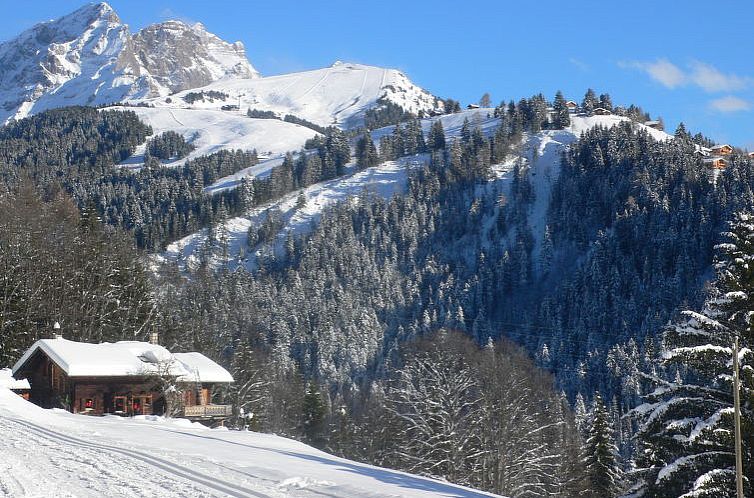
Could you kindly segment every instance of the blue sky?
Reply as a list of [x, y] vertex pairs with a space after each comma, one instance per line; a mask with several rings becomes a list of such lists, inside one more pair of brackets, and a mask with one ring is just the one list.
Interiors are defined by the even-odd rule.
[[[671, 132], [681, 120], [693, 131], [700, 131], [720, 142], [728, 142], [754, 150], [754, 2], [633, 0], [628, 2], [572, 1], [503, 2], [499, 0], [438, 1], [382, 0], [378, 2], [330, 1], [244, 1], [112, 0], [110, 4], [133, 30], [170, 17], [203, 22], [209, 30], [230, 41], [240, 40], [245, 43], [250, 61], [265, 75], [322, 67], [339, 60], [400, 68], [415, 82], [437, 95], [475, 103], [484, 92], [489, 92], [495, 102], [542, 92], [550, 98], [561, 88], [569, 99], [580, 100], [587, 86], [612, 95], [615, 104], [634, 103], [662, 118]], [[85, 2], [66, 0], [35, 0], [31, 2], [0, 0], [0, 40], [5, 40], [37, 22], [61, 16], [81, 6]]]

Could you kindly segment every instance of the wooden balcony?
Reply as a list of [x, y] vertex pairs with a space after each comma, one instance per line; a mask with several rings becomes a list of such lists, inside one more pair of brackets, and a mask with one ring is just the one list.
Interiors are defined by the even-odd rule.
[[183, 416], [190, 419], [194, 418], [199, 419], [226, 418], [232, 415], [232, 405], [211, 405], [207, 405], [185, 406], [183, 412]]

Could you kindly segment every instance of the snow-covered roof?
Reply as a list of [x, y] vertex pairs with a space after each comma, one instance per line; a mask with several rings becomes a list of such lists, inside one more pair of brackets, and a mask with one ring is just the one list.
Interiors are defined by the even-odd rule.
[[173, 354], [162, 346], [139, 341], [122, 341], [114, 343], [103, 343], [97, 344], [78, 342], [60, 338], [39, 340], [32, 345], [13, 367], [14, 374], [39, 350], [43, 352], [71, 377], [105, 377], [144, 376], [162, 373], [177, 377], [179, 381], [194, 382], [198, 380], [204, 382], [233, 382], [232, 376], [222, 367], [200, 353]]
[[174, 353], [175, 359], [183, 365], [188, 371], [193, 373], [192, 380], [198, 381], [204, 383], [232, 383], [234, 380], [228, 371], [216, 363], [200, 353], [196, 352], [189, 352], [187, 353]]
[[11, 369], [4, 368], [6, 369], [0, 369], [0, 388], [5, 388], [13, 390], [17, 390], [30, 389], [30, 385], [27, 379], [22, 379], [18, 380], [13, 377]]

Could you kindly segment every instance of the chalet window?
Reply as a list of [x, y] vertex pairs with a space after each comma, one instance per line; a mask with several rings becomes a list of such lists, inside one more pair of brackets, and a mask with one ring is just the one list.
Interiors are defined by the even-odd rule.
[[124, 413], [126, 410], [126, 397], [124, 396], [115, 396], [114, 399], [114, 412], [117, 413]]
[[95, 400], [91, 398], [87, 398], [83, 400], [83, 407], [85, 411], [90, 411], [94, 410], [95, 406]]

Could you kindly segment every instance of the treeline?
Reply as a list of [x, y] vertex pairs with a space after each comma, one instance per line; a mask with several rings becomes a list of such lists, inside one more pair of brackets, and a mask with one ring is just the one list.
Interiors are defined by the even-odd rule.
[[133, 111], [101, 111], [87, 107], [71, 107], [52, 110], [0, 127], [0, 179], [5, 188], [18, 186], [24, 176], [41, 185], [57, 182], [67, 182], [74, 178], [84, 177], [89, 178], [105, 173], [115, 164], [128, 158], [139, 144], [143, 143], [152, 132], [151, 128], [140, 121]]
[[153, 163], [152, 158], [165, 161], [170, 160], [179, 160], [185, 157], [195, 150], [195, 146], [186, 142], [183, 136], [173, 131], [167, 131], [147, 141], [145, 152], [144, 161], [146, 167], [152, 167], [159, 166], [159, 161]]
[[[92, 108], [81, 107], [53, 110], [16, 122], [0, 130], [0, 191], [12, 191], [26, 177], [42, 189], [60, 186], [72, 196], [80, 209], [92, 205], [104, 222], [133, 234], [138, 247], [151, 251], [161, 251], [170, 242], [257, 205], [277, 198], [297, 188], [341, 175], [350, 158], [350, 145], [347, 137], [337, 129], [330, 129], [316, 142], [317, 154], [302, 153], [296, 161], [290, 154], [281, 166], [274, 167], [269, 178], [246, 180], [240, 189], [225, 190], [214, 194], [205, 193], [204, 189], [219, 179], [259, 163], [256, 152], [224, 151], [186, 161], [183, 166], [164, 168], [157, 160], [180, 160], [194, 149], [177, 133], [167, 132], [147, 140], [152, 131], [131, 111], [99, 111]], [[145, 167], [135, 172], [116, 165], [132, 155], [137, 145], [146, 142]]]
[[0, 361], [0, 365], [11, 366], [35, 340], [50, 337], [54, 322], [59, 322], [67, 338], [89, 342], [143, 339], [148, 336], [148, 328], [159, 318], [148, 276], [139, 257], [128, 238], [101, 224], [95, 209], [86, 209], [80, 214], [76, 206], [62, 190], [51, 188], [41, 194], [30, 182], [24, 181], [19, 187], [0, 195]]

